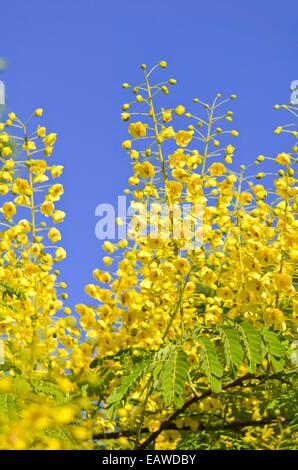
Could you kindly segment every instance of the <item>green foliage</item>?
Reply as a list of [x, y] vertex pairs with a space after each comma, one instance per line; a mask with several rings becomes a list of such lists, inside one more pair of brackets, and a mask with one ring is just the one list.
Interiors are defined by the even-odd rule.
[[241, 336], [244, 345], [246, 356], [248, 363], [250, 372], [255, 374], [257, 365], [261, 362], [262, 356], [261, 352], [262, 346], [261, 339], [258, 330], [257, 330], [247, 322], [242, 322], [235, 325]]
[[221, 379], [223, 375], [223, 369], [219, 361], [216, 349], [214, 345], [208, 338], [204, 337], [200, 337], [199, 342], [201, 347], [200, 349], [201, 365], [202, 369], [205, 373], [208, 381], [210, 385], [213, 392], [219, 393], [221, 389]]
[[244, 352], [241, 343], [241, 339], [237, 330], [229, 326], [223, 326], [220, 328], [220, 332], [223, 343], [225, 356], [227, 364], [227, 366], [233, 368], [234, 366], [237, 370], [242, 363], [244, 356]]
[[45, 396], [56, 401], [58, 405], [64, 402], [65, 402], [66, 398], [64, 394], [59, 388], [59, 387], [52, 382], [40, 379], [33, 379], [35, 380], [31, 381], [31, 385], [33, 392], [39, 395]]
[[166, 361], [163, 369], [161, 373], [161, 379], [162, 395], [167, 406], [173, 404], [177, 407], [180, 407], [182, 404], [182, 394], [187, 378], [188, 371], [188, 367], [186, 355], [184, 351], [180, 349], [175, 349], [171, 351]]
[[0, 393], [0, 412], [1, 418], [3, 418], [8, 421], [15, 418], [17, 414], [16, 407], [16, 397], [14, 394], [8, 393]]
[[272, 365], [275, 372], [281, 372], [284, 367], [284, 354], [282, 346], [276, 334], [268, 329], [268, 327], [264, 327], [261, 332], [264, 342], [268, 356], [268, 359]]
[[[213, 393], [217, 394], [221, 392], [223, 382], [231, 377], [238, 377], [238, 368], [245, 360], [248, 364], [250, 373], [254, 374], [264, 358], [268, 359], [268, 364], [274, 372], [280, 372], [285, 364], [284, 358], [285, 354], [277, 334], [267, 328], [262, 329], [261, 335], [255, 327], [244, 321], [239, 323], [228, 321], [210, 335], [201, 333], [197, 338], [199, 346], [199, 354], [200, 360], [199, 369], [187, 363], [187, 354], [183, 351], [180, 343], [165, 346], [156, 352], [150, 353], [139, 351], [138, 362], [134, 371], [124, 376], [118, 385], [106, 400], [107, 405], [115, 407], [122, 401], [126, 401], [129, 396], [140, 384], [141, 379], [147, 375], [151, 390], [160, 393], [166, 406], [173, 405], [179, 408], [183, 403], [183, 394], [185, 386], [188, 382], [188, 375], [200, 373], [204, 375]], [[129, 358], [129, 350], [124, 350], [113, 356], [113, 361], [122, 361], [124, 357]], [[103, 360], [99, 361], [95, 359], [89, 367], [95, 368], [103, 364]]]
[[138, 385], [139, 381], [142, 377], [147, 370], [148, 372], [149, 362], [145, 361], [130, 374], [123, 379], [119, 387], [116, 388], [112, 393], [106, 400], [106, 404], [115, 404], [115, 403], [125, 399], [132, 389]]

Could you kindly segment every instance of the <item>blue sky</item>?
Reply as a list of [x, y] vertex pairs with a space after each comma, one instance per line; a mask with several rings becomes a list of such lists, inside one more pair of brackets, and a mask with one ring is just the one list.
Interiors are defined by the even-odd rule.
[[1, 38], [0, 55], [8, 59], [8, 69], [0, 76], [7, 86], [8, 108], [25, 118], [35, 107], [43, 107], [45, 111], [44, 121], [49, 130], [58, 132], [55, 161], [66, 166], [63, 181], [66, 191], [60, 208], [68, 212], [63, 228], [63, 243], [69, 255], [62, 268], [63, 278], [69, 284], [70, 304], [84, 300], [83, 286], [92, 280], [92, 269], [101, 265], [101, 245], [94, 233], [96, 222], [95, 207], [104, 201], [113, 203], [126, 185], [130, 170], [126, 156], [121, 148], [121, 143], [126, 137], [126, 127], [120, 120], [121, 104], [127, 100], [127, 94], [120, 86], [123, 81], [138, 82], [141, 77], [140, 63], [154, 64], [163, 59], [169, 62], [168, 74], [178, 79], [175, 94], [177, 104], [190, 102], [195, 95], [207, 101], [218, 92], [225, 94], [236, 93], [239, 99], [234, 103], [235, 127], [241, 132], [237, 144], [238, 164], [251, 162], [258, 154], [273, 154], [280, 150], [280, 142], [271, 130], [287, 117], [273, 110], [274, 103], [289, 102], [289, 84], [298, 77], [297, 56], [298, 37], [297, 28], [298, 4], [296, 0], [271, 1], [201, 0], [74, 0], [17, 0], [8, 3], [1, 0]]

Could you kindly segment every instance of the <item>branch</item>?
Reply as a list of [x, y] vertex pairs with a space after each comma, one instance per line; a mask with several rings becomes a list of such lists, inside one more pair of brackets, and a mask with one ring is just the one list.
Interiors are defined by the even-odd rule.
[[[212, 391], [210, 387], [209, 389], [202, 393], [194, 396], [184, 403], [181, 408], [176, 410], [165, 419], [161, 424], [158, 430], [152, 433], [138, 448], [138, 450], [144, 450], [159, 436], [162, 431], [167, 430], [169, 425], [181, 414], [185, 411], [192, 405], [203, 399], [212, 395]], [[260, 380], [267, 380], [275, 378], [282, 380], [281, 374], [274, 374], [270, 375], [264, 374], [257, 376], [253, 374], [249, 373], [248, 374], [226, 383], [222, 386], [222, 390], [226, 390], [243, 384], [247, 380], [251, 379]]]
[[[224, 430], [238, 430], [247, 427], [262, 427], [269, 424], [277, 424], [279, 420], [275, 419], [264, 419], [262, 420], [253, 420], [242, 422], [237, 422], [225, 423], [221, 425], [217, 426], [211, 426], [199, 425], [196, 431], [203, 431], [207, 430], [211, 431]], [[120, 431], [105, 433], [98, 433], [92, 437], [96, 440], [108, 440], [117, 439], [121, 437], [130, 437], [135, 436], [135, 430], [123, 430], [125, 431]], [[191, 426], [186, 426], [179, 429], [176, 424], [170, 423], [165, 426], [163, 430], [176, 430], [180, 432], [187, 431], [192, 431]], [[145, 434], [150, 432], [149, 428], [145, 427], [141, 429], [141, 433]]]

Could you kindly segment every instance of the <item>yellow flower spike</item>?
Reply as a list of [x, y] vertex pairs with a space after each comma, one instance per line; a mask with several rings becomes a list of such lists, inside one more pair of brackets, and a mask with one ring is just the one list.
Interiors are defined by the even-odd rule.
[[[131, 236], [115, 242], [105, 241], [106, 252], [101, 267], [93, 272], [95, 281], [85, 286], [90, 302], [77, 305], [75, 316], [63, 303], [68, 297], [55, 264], [67, 254], [61, 246], [46, 246], [60, 242], [61, 234], [51, 223], [51, 216], [61, 222], [65, 216], [53, 207], [63, 194], [63, 186], [51, 182], [63, 172], [61, 165], [48, 165], [46, 159], [35, 159], [35, 150], [31, 151], [21, 129], [14, 127], [14, 133], [20, 132], [20, 140], [0, 131], [0, 194], [5, 195], [2, 205], [0, 274], [2, 297], [0, 308], [0, 329], [4, 338], [5, 367], [0, 369], [0, 390], [11, 417], [1, 419], [0, 449], [69, 449], [76, 445], [83, 449], [97, 449], [99, 441], [92, 438], [107, 432], [100, 439], [106, 449], [131, 448], [133, 440], [144, 444], [151, 434], [142, 430], [158, 431], [160, 424], [200, 392], [211, 388], [212, 396], [193, 402], [173, 424], [174, 429], [166, 429], [155, 438], [155, 448], [174, 449], [183, 444], [188, 432], [197, 430], [200, 414], [216, 416], [228, 423], [241, 423], [244, 415], [248, 420], [268, 420], [265, 426], [252, 426], [236, 439], [219, 431], [208, 435], [210, 448], [274, 448], [284, 441], [279, 426], [270, 423], [270, 400], [286, 396], [294, 379], [290, 362], [271, 356], [270, 341], [276, 355], [296, 339], [298, 320], [298, 300], [295, 286], [297, 258], [298, 198], [294, 171], [295, 157], [293, 148], [273, 157], [258, 157], [257, 164], [266, 159], [279, 164], [253, 174], [241, 164], [235, 171], [222, 162], [231, 163], [234, 148], [229, 152], [225, 138], [233, 132], [220, 128], [220, 119], [232, 119], [233, 112], [218, 111], [218, 107], [225, 104], [217, 93], [215, 104], [202, 104], [204, 119], [184, 112], [190, 126], [182, 133], [194, 131], [188, 143], [182, 138], [176, 149], [174, 139], [181, 129], [168, 124], [176, 111], [157, 107], [154, 95], [165, 83], [151, 85], [151, 74], [143, 64], [141, 85], [133, 86], [134, 100], [122, 109], [124, 113], [135, 106], [139, 93], [143, 96], [142, 109], [146, 115], [145, 136], [141, 125], [133, 127], [128, 152], [133, 173], [130, 181], [139, 185], [123, 192], [130, 195], [130, 205], [139, 215], [133, 217], [134, 229]], [[254, 328], [261, 352], [254, 374], [243, 340], [246, 326], [248, 335]], [[243, 350], [240, 362], [232, 353], [229, 360], [224, 342], [232, 331]], [[242, 394], [239, 404], [232, 400], [234, 387], [229, 385], [229, 395], [220, 393], [220, 385], [234, 380], [238, 381]], [[141, 231], [143, 222], [149, 219], [152, 205], [155, 211], [149, 223], [158, 230], [157, 237], [149, 237]], [[271, 387], [269, 401], [266, 378], [281, 377], [286, 373], [289, 380], [275, 389]], [[38, 151], [45, 151], [37, 137], [45, 139], [48, 132], [38, 127], [32, 134]], [[262, 387], [255, 379], [242, 381], [248, 372], [252, 377], [260, 371], [262, 375]], [[188, 222], [179, 236], [171, 225], [183, 221]], [[188, 210], [177, 215], [174, 208], [185, 202]], [[217, 366], [206, 366], [208, 356], [217, 363], [216, 354], [220, 356]], [[284, 126], [283, 131], [296, 139], [294, 128]], [[13, 217], [5, 217], [3, 207], [7, 202], [7, 214], [17, 210]], [[111, 417], [107, 401], [115, 407], [115, 418]], [[120, 392], [128, 379], [129, 385], [124, 398]], [[175, 363], [179, 371], [173, 394]], [[143, 371], [136, 380], [129, 378], [138, 369]], [[109, 432], [119, 432], [118, 439], [108, 439]], [[101, 398], [101, 407], [94, 406], [99, 390]], [[221, 136], [220, 145], [213, 147], [217, 134]], [[283, 421], [282, 410], [272, 416]], [[11, 155], [3, 155], [4, 147], [11, 149]], [[200, 241], [192, 243], [195, 229]], [[63, 438], [55, 431], [63, 427]], [[137, 150], [131, 149], [135, 138]]]

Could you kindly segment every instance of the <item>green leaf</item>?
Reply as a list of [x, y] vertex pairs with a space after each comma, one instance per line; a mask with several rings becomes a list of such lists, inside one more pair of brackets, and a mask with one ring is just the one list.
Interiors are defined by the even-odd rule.
[[80, 449], [76, 441], [69, 430], [65, 427], [65, 428], [57, 426], [56, 428], [52, 429], [47, 429], [43, 432], [46, 436], [67, 442], [71, 450], [76, 450]]
[[162, 392], [164, 400], [167, 406], [173, 403], [178, 408], [181, 404], [181, 395], [184, 389], [185, 384], [187, 380], [188, 367], [186, 354], [183, 350], [179, 349], [174, 349], [170, 353], [163, 369], [161, 373], [162, 375]]
[[36, 394], [40, 395], [44, 395], [51, 399], [55, 400], [58, 403], [62, 403], [66, 401], [66, 397], [65, 395], [59, 387], [54, 383], [49, 381], [38, 379], [33, 379], [31, 382], [32, 389]]
[[10, 393], [1, 393], [0, 396], [0, 416], [5, 419], [7, 420], [11, 420], [15, 418], [17, 414], [16, 409], [16, 396]]
[[199, 337], [199, 341], [201, 346], [200, 350], [201, 364], [202, 369], [205, 373], [212, 390], [217, 394], [220, 390], [220, 383], [219, 379], [223, 376], [223, 369], [220, 363], [214, 344], [207, 338], [203, 337]]
[[130, 392], [138, 383], [141, 378], [148, 369], [150, 363], [146, 360], [130, 374], [128, 376], [124, 377], [121, 383], [110, 395], [106, 400], [106, 404], [113, 404], [120, 401], [125, 399]]
[[237, 324], [237, 328], [241, 335], [244, 344], [246, 356], [248, 360], [249, 367], [250, 373], [255, 373], [257, 364], [261, 362], [262, 358], [261, 349], [262, 344], [261, 342], [261, 338], [257, 330], [253, 326], [246, 322], [242, 322], [239, 324]]
[[241, 344], [241, 339], [238, 331], [234, 328], [226, 326], [222, 326], [220, 329], [220, 333], [223, 341], [225, 356], [228, 367], [234, 366], [237, 370], [242, 362], [244, 357], [244, 353]]
[[285, 361], [284, 360], [284, 353], [282, 345], [276, 333], [269, 330], [266, 326], [261, 332], [265, 345], [267, 352], [268, 359], [272, 366], [275, 372], [279, 372], [283, 370]]
[[268, 328], [263, 328], [261, 332], [262, 336], [267, 347], [269, 353], [274, 356], [278, 358], [284, 357], [283, 356], [283, 349], [278, 337], [276, 333], [267, 329]]

